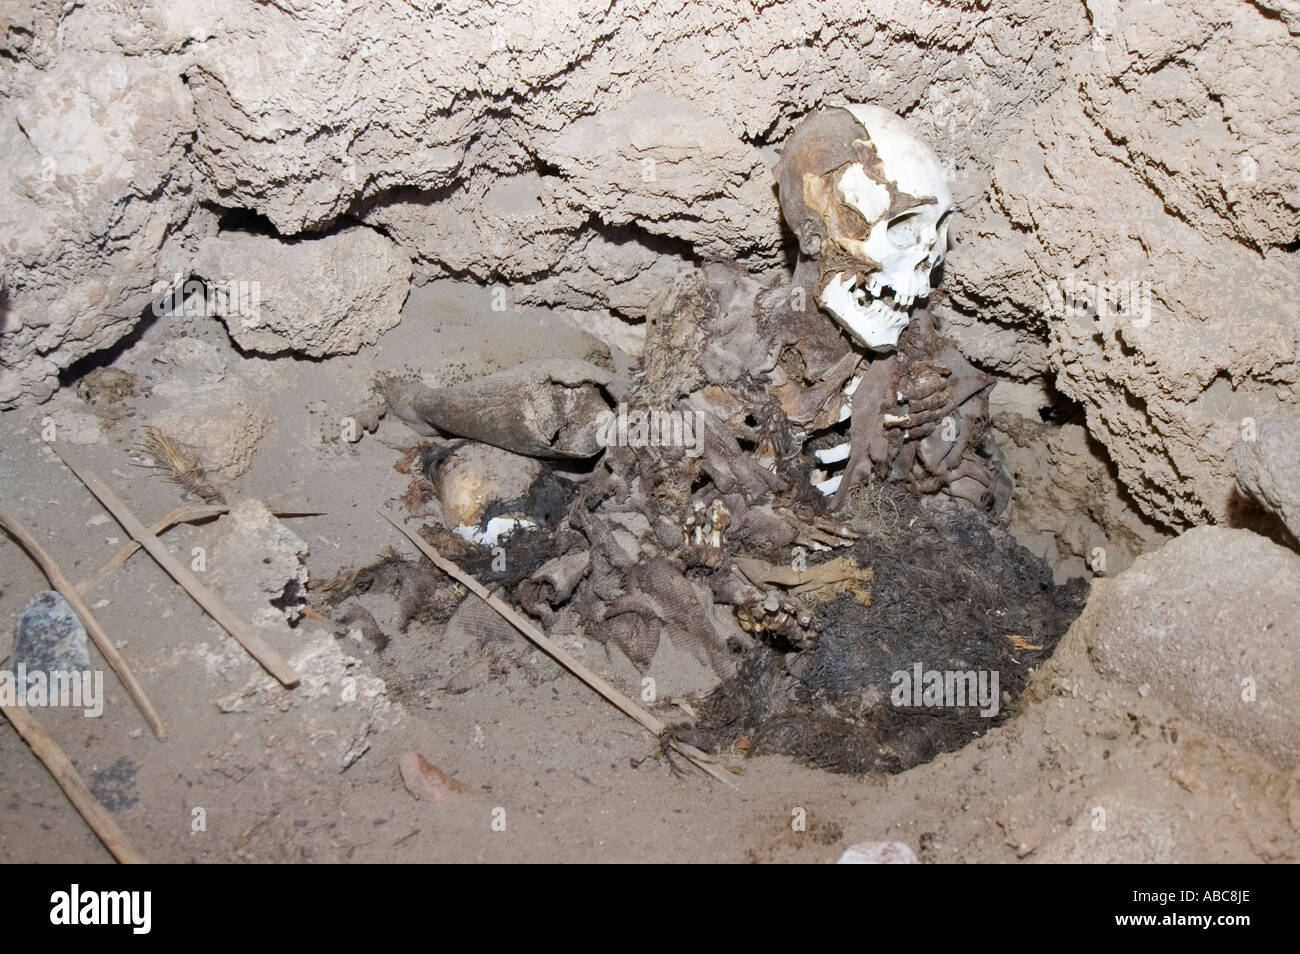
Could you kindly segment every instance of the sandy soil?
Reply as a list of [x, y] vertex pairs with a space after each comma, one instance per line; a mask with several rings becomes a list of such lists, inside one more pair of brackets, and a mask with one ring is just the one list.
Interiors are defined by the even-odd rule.
[[[359, 725], [356, 708], [334, 684], [312, 699], [272, 690], [248, 693], [236, 712], [218, 705], [261, 681], [259, 668], [144, 554], [139, 554], [88, 594], [88, 601], [130, 661], [170, 729], [169, 741], [156, 742], [111, 672], [103, 718], [50, 709], [36, 713], [140, 850], [154, 861], [757, 861], [833, 862], [851, 843], [895, 839], [908, 843], [925, 862], [1142, 861], [1295, 861], [1300, 820], [1300, 785], [1261, 759], [1223, 745], [1137, 690], [1098, 677], [1077, 641], [1067, 639], [1010, 721], [959, 751], [895, 777], [848, 778], [810, 770], [780, 757], [721, 756], [734, 773], [734, 791], [690, 770], [677, 777], [656, 753], [656, 740], [511, 632], [491, 653], [416, 622], [383, 652], [343, 639], [353, 674], [383, 678], [392, 707], [368, 735], [365, 754], [340, 771], [339, 741]], [[284, 520], [309, 546], [312, 579], [372, 561], [386, 546], [411, 549], [374, 511], [390, 507], [409, 482], [392, 465], [415, 437], [392, 417], [354, 445], [338, 440], [338, 420], [363, 407], [376, 369], [414, 367], [443, 382], [541, 355], [578, 352], [594, 343], [559, 317], [532, 310], [503, 313], [491, 342], [481, 340], [488, 291], [437, 285], [414, 289], [401, 325], [361, 355], [322, 363], [240, 357], [215, 322], [197, 323], [186, 333], [211, 342], [273, 420], [248, 472], [228, 487], [230, 498], [259, 497], [272, 506], [324, 510], [324, 516]], [[99, 416], [103, 438], [77, 450], [147, 522], [185, 502], [179, 488], [127, 459], [142, 422], [171, 400], [148, 389], [170, 372], [155, 361], [168, 336], [157, 322], [113, 358], [114, 366], [138, 375], [142, 388], [114, 411], [88, 406], [68, 387], [51, 405], [0, 416], [5, 446], [0, 475], [4, 504], [38, 536], [74, 581], [85, 578], [121, 545], [126, 536], [41, 441], [41, 419], [61, 407]], [[102, 862], [111, 858], [8, 724], [0, 724], [0, 861]], [[45, 580], [14, 542], [0, 538], [0, 657], [8, 653], [10, 623]], [[467, 789], [436, 805], [414, 799], [398, 776], [398, 756], [415, 749]], [[217, 521], [169, 530], [164, 540], [180, 556], [216, 543], [223, 525]], [[287, 654], [333, 627], [308, 619], [278, 646]], [[598, 672], [620, 673], [599, 646], [573, 647]], [[205, 809], [206, 830], [194, 831], [195, 808]]]

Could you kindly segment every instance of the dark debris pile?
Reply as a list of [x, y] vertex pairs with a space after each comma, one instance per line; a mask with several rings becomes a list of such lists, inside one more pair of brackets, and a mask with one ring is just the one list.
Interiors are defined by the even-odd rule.
[[[867, 531], [852, 549], [856, 561], [875, 570], [869, 608], [843, 594], [817, 610], [824, 628], [814, 648], [786, 656], [762, 647], [748, 653], [738, 670], [708, 697], [691, 735], [704, 748], [725, 749], [744, 736], [751, 754], [781, 753], [830, 771], [856, 773], [881, 771], [896, 773], [963, 746], [1010, 716], [1032, 668], [1045, 660], [1081, 610], [1088, 590], [1083, 580], [1056, 587], [1049, 567], [972, 507], [927, 505], [901, 492], [892, 503], [899, 515], [890, 530]], [[925, 670], [998, 673], [997, 715], [985, 717], [978, 706], [896, 706], [891, 697], [900, 683], [894, 673], [914, 674], [917, 663]]]

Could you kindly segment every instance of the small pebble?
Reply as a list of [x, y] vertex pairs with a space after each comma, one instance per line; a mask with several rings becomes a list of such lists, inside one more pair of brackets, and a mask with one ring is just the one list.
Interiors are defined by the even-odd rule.
[[910, 847], [902, 842], [892, 841], [888, 842], [865, 842], [856, 844], [846, 849], [838, 861], [837, 864], [919, 864], [918, 859]]

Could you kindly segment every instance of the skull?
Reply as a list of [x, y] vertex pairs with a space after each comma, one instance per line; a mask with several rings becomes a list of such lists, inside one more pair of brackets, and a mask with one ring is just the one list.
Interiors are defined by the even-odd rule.
[[939, 158], [899, 115], [871, 104], [823, 107], [806, 118], [793, 132], [776, 169], [783, 216], [798, 236], [803, 257], [817, 260], [816, 299], [860, 344], [875, 351], [893, 350], [916, 302], [930, 295], [932, 270], [942, 262], [947, 250], [948, 221], [954, 206]]

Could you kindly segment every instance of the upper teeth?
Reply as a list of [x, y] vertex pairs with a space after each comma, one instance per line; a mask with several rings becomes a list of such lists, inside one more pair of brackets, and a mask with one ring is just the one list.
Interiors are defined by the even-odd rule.
[[[866, 305], [868, 295], [877, 300], [882, 299], [886, 287], [879, 277], [870, 277], [865, 280], [865, 285], [859, 283], [862, 279], [855, 278], [851, 280], [851, 294], [854, 301], [859, 305]], [[916, 295], [895, 293], [892, 305], [879, 301], [882, 305], [891, 309], [905, 311], [911, 308], [916, 300]]]
[[869, 301], [862, 295], [859, 283], [864, 280], [858, 275], [846, 276], [841, 272], [823, 288], [819, 296], [819, 304], [828, 309], [860, 342], [875, 350], [883, 350], [895, 347], [898, 334], [909, 322], [908, 308], [915, 297], [904, 298], [896, 293], [885, 299], [881, 294], [886, 288], [878, 277], [866, 278], [866, 287], [872, 295]]

